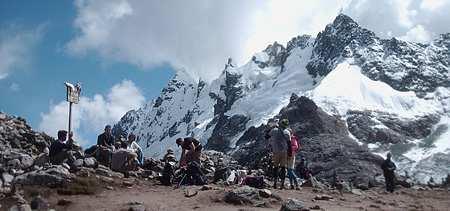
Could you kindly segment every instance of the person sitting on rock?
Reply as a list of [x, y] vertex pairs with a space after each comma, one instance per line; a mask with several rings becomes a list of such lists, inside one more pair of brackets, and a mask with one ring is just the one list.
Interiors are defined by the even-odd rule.
[[144, 158], [142, 148], [137, 144], [135, 140], [136, 140], [136, 136], [132, 133], [131, 132], [128, 136], [128, 138], [127, 149], [137, 154], [138, 157], [137, 158], [139, 165], [141, 165], [143, 164], [143, 160]]
[[185, 166], [190, 162], [198, 162], [199, 165], [200, 163], [200, 159], [202, 150], [202, 146], [198, 140], [194, 138], [190, 137], [185, 137], [187, 138], [180, 138], [176, 139], [176, 144], [183, 149], [182, 150], [182, 151], [180, 159], [180, 168], [181, 166]]
[[115, 140], [114, 137], [111, 132], [112, 132], [111, 126], [110, 125], [106, 125], [103, 133], [99, 135], [97, 141], [97, 145], [109, 148], [114, 149], [114, 144]]
[[103, 133], [99, 135], [97, 141], [96, 158], [99, 163], [106, 166], [110, 166], [111, 162], [112, 153], [115, 149], [114, 145], [115, 143], [114, 137], [111, 133], [111, 127], [110, 125], [106, 125]]
[[57, 136], [58, 134], [58, 140], [55, 141], [51, 143], [49, 151], [49, 155], [50, 161], [53, 164], [58, 165], [63, 163], [67, 160], [68, 160], [72, 162], [76, 159], [73, 156], [71, 150], [70, 152], [70, 147], [66, 142], [67, 135], [67, 131], [63, 130], [59, 130]]
[[308, 180], [312, 175], [311, 170], [310, 170], [307, 162], [305, 158], [303, 157], [302, 157], [300, 162], [297, 166], [297, 170], [300, 174], [299, 173], [300, 178], [304, 180]]
[[137, 166], [135, 161], [136, 161], [138, 155], [130, 150], [127, 149], [128, 146], [126, 142], [121, 143], [121, 148], [112, 153], [111, 165], [111, 169], [114, 171], [121, 172], [125, 174], [126, 174], [130, 171], [134, 170]]
[[381, 168], [382, 168], [385, 179], [386, 189], [389, 192], [394, 192], [395, 184], [395, 175], [396, 165], [392, 162], [391, 157], [392, 157], [391, 153], [388, 153], [387, 156], [386, 160], [382, 163]]
[[278, 179], [280, 179], [281, 184], [280, 188], [284, 190], [284, 184], [286, 176], [287, 161], [288, 153], [291, 153], [291, 145], [290, 143], [291, 133], [288, 128], [290, 122], [286, 119], [283, 119], [279, 124], [279, 126], [272, 128], [269, 134], [270, 138], [269, 139], [273, 155], [272, 156], [273, 167], [274, 167], [273, 171], [273, 175], [274, 183], [273, 188], [277, 188]]
[[170, 148], [169, 148], [161, 161], [164, 162], [176, 162], [176, 160], [173, 150]]

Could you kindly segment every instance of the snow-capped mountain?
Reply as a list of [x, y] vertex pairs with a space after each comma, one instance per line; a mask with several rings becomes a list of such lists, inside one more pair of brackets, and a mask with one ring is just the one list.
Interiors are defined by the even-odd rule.
[[[442, 35], [436, 40], [428, 44], [407, 42], [395, 38], [382, 40], [374, 33], [361, 27], [348, 16], [341, 14], [314, 38], [308, 35], [295, 37], [284, 46], [276, 42], [254, 56], [245, 65], [237, 66], [229, 60], [220, 76], [211, 82], [197, 81], [183, 71], [179, 71], [162, 91], [159, 97], [138, 110], [129, 111], [114, 127], [115, 133], [135, 133], [148, 156], [161, 157], [169, 146], [177, 151], [174, 140], [179, 137], [194, 136], [201, 140], [207, 148], [227, 152], [237, 156], [248, 154], [248, 147], [255, 143], [260, 143], [254, 150], [263, 149], [258, 130], [271, 118], [289, 113], [289, 108], [302, 110], [305, 105], [318, 105], [318, 114], [307, 123], [286, 115], [292, 122], [299, 122], [297, 133], [306, 134], [305, 141], [309, 143], [317, 143], [324, 134], [318, 133], [310, 137], [303, 130], [313, 124], [324, 124], [328, 121], [342, 122], [330, 128], [340, 128], [325, 131], [341, 131], [324, 139], [331, 142], [339, 135], [341, 151], [359, 154], [360, 160], [392, 151], [400, 167], [400, 174], [406, 171], [420, 181], [425, 182], [432, 176], [439, 180], [450, 173], [450, 81], [449, 77], [450, 59], [450, 33]], [[300, 101], [292, 99], [292, 94], [309, 98], [314, 104], [302, 97]], [[379, 158], [373, 157], [363, 162], [379, 162]], [[320, 149], [330, 146], [317, 145]], [[342, 151], [342, 146], [350, 147]], [[325, 171], [318, 167], [315, 171]]]

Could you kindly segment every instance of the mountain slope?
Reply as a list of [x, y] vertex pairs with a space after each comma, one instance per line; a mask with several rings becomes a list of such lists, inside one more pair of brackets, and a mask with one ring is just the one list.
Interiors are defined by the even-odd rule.
[[[361, 27], [348, 16], [341, 14], [315, 38], [305, 35], [293, 38], [285, 47], [275, 42], [263, 51], [255, 54], [247, 64], [237, 67], [229, 60], [220, 76], [210, 83], [195, 81], [181, 70], [162, 92], [160, 97], [138, 110], [128, 112], [114, 128], [116, 133], [136, 133], [148, 156], [161, 156], [169, 146], [179, 152], [174, 143], [175, 138], [192, 135], [200, 139], [208, 148], [231, 153], [239, 160], [244, 153], [246, 146], [251, 145], [253, 141], [263, 142], [255, 129], [261, 127], [269, 118], [280, 115], [283, 107], [288, 106], [292, 93], [310, 98], [325, 112], [331, 116], [336, 116], [345, 123], [346, 135], [331, 132], [328, 141], [349, 140], [375, 154], [382, 155], [389, 150], [394, 152], [395, 159], [400, 165], [401, 172], [408, 171], [420, 181], [427, 181], [430, 173], [440, 179], [450, 172], [450, 153], [448, 144], [450, 92], [449, 70], [450, 66], [450, 34], [441, 35], [438, 39], [429, 44], [421, 44], [402, 41], [395, 38], [389, 39], [378, 38], [374, 33]], [[315, 173], [320, 174], [325, 172], [318, 167]], [[324, 135], [319, 133], [311, 139], [317, 139]], [[365, 153], [353, 147], [361, 156]], [[318, 145], [319, 150], [327, 145]], [[317, 160], [319, 165], [325, 160]], [[296, 132], [303, 134], [300, 128]], [[312, 153], [305, 151], [306, 156]]]

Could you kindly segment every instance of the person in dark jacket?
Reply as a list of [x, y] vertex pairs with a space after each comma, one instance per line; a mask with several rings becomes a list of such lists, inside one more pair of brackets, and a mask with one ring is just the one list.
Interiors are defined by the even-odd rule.
[[387, 156], [386, 160], [382, 163], [381, 167], [383, 171], [385, 179], [386, 189], [389, 192], [394, 192], [395, 184], [395, 175], [396, 165], [392, 162], [391, 157], [391, 153], [388, 153]]
[[106, 147], [111, 148], [115, 147], [114, 146], [114, 144], [115, 140], [114, 137], [111, 132], [112, 130], [110, 125], [106, 125], [103, 133], [99, 135], [97, 141], [97, 145]]
[[57, 165], [57, 164], [61, 164], [67, 160], [73, 161], [74, 160], [73, 156], [70, 151], [71, 147], [66, 143], [67, 135], [67, 131], [63, 130], [59, 130], [57, 136], [58, 134], [58, 140], [55, 141], [51, 143], [49, 151], [49, 155], [50, 161], [51, 163]]

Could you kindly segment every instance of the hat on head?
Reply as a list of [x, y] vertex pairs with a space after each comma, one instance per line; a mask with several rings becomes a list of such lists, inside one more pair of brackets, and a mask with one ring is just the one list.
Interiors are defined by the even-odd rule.
[[280, 125], [285, 127], [289, 126], [289, 120], [287, 119], [282, 119], [280, 123]]

